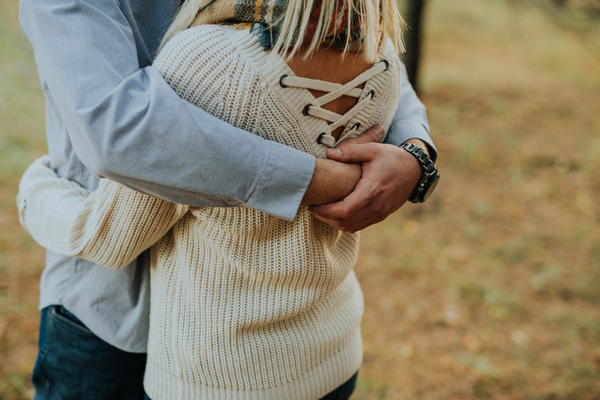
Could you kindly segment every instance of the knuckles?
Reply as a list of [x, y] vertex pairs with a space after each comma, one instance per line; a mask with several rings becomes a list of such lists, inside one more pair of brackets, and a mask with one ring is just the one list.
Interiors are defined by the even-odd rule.
[[344, 210], [340, 210], [337, 216], [337, 219], [346, 220], [348, 220], [352, 218], [354, 214], [351, 209], [342, 209]]

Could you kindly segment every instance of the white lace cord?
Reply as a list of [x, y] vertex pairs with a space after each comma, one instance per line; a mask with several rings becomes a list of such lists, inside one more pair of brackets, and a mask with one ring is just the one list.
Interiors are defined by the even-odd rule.
[[[380, 73], [387, 70], [389, 66], [387, 60], [382, 60], [370, 68], [359, 75], [349, 82], [343, 85], [325, 81], [313, 79], [283, 75], [280, 79], [280, 85], [283, 87], [294, 87], [319, 91], [328, 92], [328, 93], [316, 99], [316, 104], [307, 104], [303, 111], [303, 115], [310, 115], [324, 120], [330, 123], [326, 132], [321, 133], [317, 139], [318, 143], [322, 144], [328, 147], [334, 147], [336, 143], [336, 139], [330, 134], [336, 129], [347, 124], [350, 120], [364, 109], [369, 103], [374, 95], [373, 91], [369, 92], [365, 98], [359, 102], [343, 115], [321, 108], [324, 105], [344, 95], [352, 97], [359, 98], [364, 90], [357, 87]], [[337, 140], [340, 141], [350, 138], [359, 128], [355, 125]]]
[[[296, 87], [326, 92], [332, 92], [336, 90], [342, 86], [341, 84], [333, 83], [331, 82], [313, 79], [284, 75], [281, 79], [282, 86], [287, 87]], [[350, 90], [344, 95], [358, 98], [362, 93], [362, 89], [358, 88], [354, 88]]]

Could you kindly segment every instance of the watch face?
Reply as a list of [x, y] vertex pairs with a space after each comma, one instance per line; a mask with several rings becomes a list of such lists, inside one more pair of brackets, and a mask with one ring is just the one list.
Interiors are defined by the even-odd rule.
[[430, 179], [432, 179], [431, 183], [424, 194], [423, 193], [423, 197], [421, 201], [422, 202], [426, 201], [431, 195], [438, 184], [440, 175], [437, 173]]

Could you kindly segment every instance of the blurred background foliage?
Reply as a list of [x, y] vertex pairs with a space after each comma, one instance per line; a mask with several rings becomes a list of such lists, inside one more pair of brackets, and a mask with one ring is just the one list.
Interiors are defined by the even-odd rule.
[[[426, 0], [422, 11], [419, 78], [420, 97], [427, 107], [433, 137], [440, 153], [438, 165], [443, 176], [434, 196], [422, 206], [408, 204], [381, 224], [362, 232], [361, 254], [355, 268], [365, 294], [364, 337], [364, 362], [354, 399], [461, 400], [465, 399], [600, 400], [600, 162], [600, 2], [591, 0]], [[45, 254], [19, 226], [14, 200], [20, 175], [31, 161], [45, 152], [44, 106], [30, 45], [19, 31], [17, 0], [6, 0], [0, 3], [0, 400], [31, 399], [30, 375], [36, 353], [38, 284]]]
[[[598, 58], [600, 51], [600, 35], [598, 35], [598, 27], [600, 23], [600, 0], [506, 0], [511, 7], [525, 6], [538, 8], [544, 12], [550, 21], [556, 24], [565, 31], [570, 31], [582, 36], [583, 45], [590, 48], [590, 52]], [[424, 17], [429, 0], [400, 0], [400, 5], [403, 17], [407, 23], [408, 27], [405, 36], [406, 51], [404, 55], [403, 60], [407, 67], [409, 78], [415, 90], [419, 92], [419, 77], [421, 54], [422, 50]]]

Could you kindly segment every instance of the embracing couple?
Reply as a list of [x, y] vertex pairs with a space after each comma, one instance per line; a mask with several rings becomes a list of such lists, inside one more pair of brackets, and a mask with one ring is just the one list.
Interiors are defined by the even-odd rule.
[[364, 300], [353, 270], [358, 248], [358, 231], [382, 220], [409, 200], [422, 203], [432, 192], [438, 177], [424, 109], [408, 82], [400, 59], [402, 22], [394, 0], [188, 0], [182, 4], [177, 0], [21, 0], [21, 25], [32, 43], [46, 100], [48, 155], [33, 162], [21, 180], [18, 201], [21, 223], [48, 252], [41, 282], [39, 352], [33, 374], [36, 399], [347, 399], [351, 396], [362, 357], [360, 326]]

